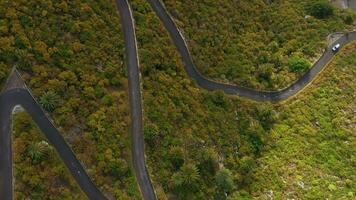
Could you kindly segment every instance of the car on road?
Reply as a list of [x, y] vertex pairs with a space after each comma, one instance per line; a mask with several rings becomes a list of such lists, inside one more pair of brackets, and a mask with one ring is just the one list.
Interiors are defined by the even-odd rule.
[[338, 44], [337, 44], [332, 47], [332, 51], [335, 52], [337, 52], [339, 50], [340, 46], [339, 42]]

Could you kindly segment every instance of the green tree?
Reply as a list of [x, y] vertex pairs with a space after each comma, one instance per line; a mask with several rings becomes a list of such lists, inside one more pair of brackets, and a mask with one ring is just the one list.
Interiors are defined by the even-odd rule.
[[289, 64], [289, 70], [292, 72], [297, 72], [299, 73], [304, 72], [310, 68], [311, 66], [311, 64], [306, 60], [302, 58], [296, 57], [294, 57], [290, 59]]
[[180, 169], [181, 167], [184, 163], [184, 152], [183, 148], [175, 146], [172, 146], [169, 150], [169, 160], [171, 164], [173, 169], [176, 170]]
[[244, 156], [239, 162], [239, 170], [241, 173], [246, 175], [252, 171], [252, 169], [256, 167], [256, 163], [254, 159], [248, 156]]
[[318, 1], [311, 6], [310, 10], [310, 14], [315, 17], [319, 19], [324, 19], [333, 15], [334, 11], [333, 7], [327, 2], [325, 1]]
[[217, 172], [216, 177], [215, 175], [215, 180], [218, 192], [217, 190], [217, 192], [215, 196], [215, 198], [219, 200], [224, 199], [226, 199], [226, 196], [232, 192], [234, 188], [234, 184], [231, 171], [229, 169], [225, 169], [225, 168]]
[[199, 162], [198, 167], [201, 174], [201, 175], [206, 176], [214, 175], [212, 176], [214, 176], [218, 168], [218, 154], [211, 148], [207, 148], [200, 151], [199, 151], [197, 160], [199, 160]]
[[197, 184], [200, 177], [199, 172], [196, 166], [192, 164], [184, 164], [177, 173], [173, 174], [172, 179], [173, 185], [176, 191], [177, 195], [183, 198], [185, 198], [190, 194], [196, 192], [197, 188]]
[[58, 103], [59, 99], [59, 98], [56, 93], [52, 91], [47, 91], [49, 92], [46, 92], [40, 97], [40, 101], [39, 102], [44, 109], [50, 112], [52, 112], [55, 108]]

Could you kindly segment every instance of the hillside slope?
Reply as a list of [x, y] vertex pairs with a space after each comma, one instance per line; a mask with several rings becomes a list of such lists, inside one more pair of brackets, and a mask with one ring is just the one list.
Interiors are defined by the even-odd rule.
[[[49, 113], [62, 134], [95, 183], [108, 197], [119, 199], [141, 199], [135, 179], [130, 167], [131, 160], [130, 141], [128, 130], [129, 125], [126, 71], [123, 55], [123, 41], [120, 22], [114, 1], [101, 0], [97, 1], [57, 1], [53, 0], [43, 1], [10, 1], [0, 0], [0, 79], [3, 83], [9, 71], [15, 64], [20, 71], [24, 79], [36, 98]], [[21, 190], [26, 194], [33, 188], [48, 188], [48, 182], [34, 181]], [[38, 173], [39, 162], [33, 167], [23, 177]], [[49, 196], [61, 193], [60, 191], [40, 190], [39, 194], [50, 193]], [[41, 178], [51, 180], [50, 173], [43, 173]], [[25, 140], [27, 135], [19, 135], [18, 141]], [[26, 153], [20, 152], [15, 153], [24, 153], [19, 156], [26, 157]], [[57, 164], [61, 160], [56, 159], [53, 165]], [[19, 180], [19, 182], [32, 180]], [[64, 195], [64, 199], [69, 198]]]
[[[341, 53], [331, 67], [332, 73], [324, 72], [326, 79], [320, 82], [311, 96], [308, 91], [283, 104], [260, 103], [218, 92], [210, 92], [199, 88], [190, 80], [166, 31], [145, 0], [131, 0], [137, 27], [137, 36], [141, 66], [144, 112], [144, 130], [149, 171], [160, 199], [226, 199], [226, 193], [230, 199], [253, 198], [264, 199], [270, 189], [275, 197], [302, 197], [309, 198], [342, 197], [354, 189], [353, 165], [354, 139], [346, 129], [335, 127], [352, 118], [338, 109], [350, 112], [346, 107], [352, 105], [353, 83], [355, 61], [354, 44]], [[3, 81], [10, 68], [16, 63], [35, 96], [48, 111], [66, 139], [95, 182], [107, 197], [114, 199], [141, 199], [131, 167], [127, 88], [125, 60], [123, 54], [123, 41], [117, 12], [113, 1], [99, 0], [58, 1], [52, 0], [37, 2], [19, 0], [11, 2], [0, 0], [0, 77]], [[62, 199], [80, 198], [80, 194], [69, 178], [65, 181], [70, 187], [48, 190], [50, 182], [38, 181], [35, 170], [42, 167], [36, 162], [34, 167], [29, 167], [28, 172], [17, 176], [19, 183], [28, 181], [34, 184], [16, 186], [22, 190], [17, 195], [26, 197], [34, 186], [41, 189], [36, 195], [61, 195]], [[279, 175], [293, 157], [300, 168], [298, 176], [284, 176], [291, 179], [285, 186]], [[20, 166], [32, 161], [25, 158], [27, 152], [16, 149]], [[296, 181], [303, 181], [309, 189], [306, 194], [294, 188]], [[316, 176], [308, 176], [309, 171], [328, 176], [310, 187], [313, 180], [318, 180]], [[211, 59], [219, 57], [214, 51], [206, 51], [202, 47], [202, 56]], [[27, 145], [28, 133], [15, 137], [18, 143]], [[333, 151], [340, 143], [331, 139], [349, 141], [343, 150]], [[313, 53], [321, 39], [314, 42], [311, 36], [315, 31], [308, 37], [312, 46], [309, 53]], [[304, 147], [302, 141], [315, 139], [313, 146]], [[58, 159], [53, 158], [46, 160], [61, 169]], [[50, 171], [42, 175], [41, 180], [52, 180]], [[310, 112], [306, 120], [295, 113]], [[311, 125], [310, 119], [319, 121], [320, 128]], [[320, 133], [321, 137], [312, 138], [308, 133]], [[329, 162], [332, 156], [338, 157], [338, 163]], [[326, 144], [315, 149], [310, 147], [318, 146], [320, 140]], [[22, 130], [21, 122], [16, 122], [18, 130]], [[289, 143], [298, 151], [290, 151]], [[346, 90], [336, 88], [347, 85]], [[333, 22], [339, 22], [340, 18], [336, 17]], [[37, 178], [33, 182], [28, 177]], [[337, 176], [342, 180], [336, 179], [331, 176]], [[321, 34], [327, 34], [324, 28]], [[28, 124], [28, 119], [21, 119]], [[41, 139], [33, 138], [35, 142]], [[348, 155], [341, 158], [341, 154]]]
[[354, 80], [356, 75], [356, 51], [356, 43], [354, 42], [345, 48], [314, 83], [302, 93], [280, 106], [281, 111], [281, 118], [270, 131], [271, 139], [266, 151], [258, 161], [259, 166], [254, 173], [254, 179], [251, 189], [252, 194], [259, 199], [265, 199], [267, 193], [272, 192], [275, 199], [354, 199], [356, 187], [355, 164], [356, 146], [355, 111], [356, 105], [354, 100], [356, 85]]
[[[324, 4], [318, 4], [319, 0], [275, 0], [270, 4], [263, 0], [241, 1], [219, 1], [209, 0], [199, 1], [163, 0], [166, 6], [181, 29], [190, 49], [197, 68], [205, 75], [216, 80], [258, 89], [271, 90], [281, 89], [289, 85], [302, 75], [320, 55], [327, 44], [326, 37], [331, 33], [351, 28], [355, 18], [356, 13], [349, 10], [340, 10], [334, 9], [324, 0]], [[316, 13], [313, 9], [322, 11]], [[328, 13], [329, 8], [330, 15], [319, 13]]]

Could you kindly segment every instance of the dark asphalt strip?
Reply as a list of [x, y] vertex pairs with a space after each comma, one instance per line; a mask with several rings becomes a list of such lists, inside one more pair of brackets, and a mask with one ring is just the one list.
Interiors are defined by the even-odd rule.
[[[259, 101], [272, 101], [274, 102], [284, 100], [292, 96], [302, 89], [315, 78], [315, 77], [327, 64], [332, 58], [334, 54], [331, 49], [331, 47], [327, 48], [320, 58], [312, 67], [312, 68], [294, 83], [288, 87], [280, 91], [260, 91], [235, 85], [220, 83], [210, 80], [199, 72], [194, 64], [186, 43], [183, 36], [170, 15], [160, 0], [147, 0], [167, 30], [181, 57], [187, 73], [190, 78], [196, 82], [196, 84], [202, 88], [209, 90], [221, 90], [228, 94], [241, 96], [244, 97]], [[334, 42], [334, 44], [340, 43], [341, 47], [350, 42], [356, 39], [356, 32], [345, 33], [341, 38]]]
[[96, 200], [105, 200], [106, 198], [92, 182], [68, 145], [58, 131], [32, 96], [28, 90], [21, 88], [11, 89], [0, 94], [0, 128], [1, 126], [0, 138], [0, 200], [12, 200], [13, 196], [13, 174], [12, 169], [11, 124], [12, 109], [17, 105], [21, 105], [31, 116], [42, 132], [48, 140], [54, 147], [76, 181], [89, 199]]
[[155, 200], [156, 196], [145, 164], [144, 145], [143, 130], [142, 108], [139, 67], [139, 63], [137, 50], [137, 46], [135, 32], [135, 28], [133, 19], [132, 12], [127, 0], [115, 0], [121, 17], [122, 27], [124, 35], [125, 46], [126, 50], [126, 56], [128, 71], [129, 90], [129, 94], [131, 117], [131, 126], [132, 148], [132, 153], [133, 165], [138, 183], [141, 191], [142, 197], [146, 200]]

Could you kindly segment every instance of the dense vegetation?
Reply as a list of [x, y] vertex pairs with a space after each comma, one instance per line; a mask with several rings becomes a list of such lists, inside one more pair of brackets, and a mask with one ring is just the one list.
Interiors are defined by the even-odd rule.
[[225, 199], [225, 193], [229, 194], [238, 189], [247, 187], [251, 182], [251, 173], [256, 165], [255, 160], [263, 150], [263, 145], [268, 139], [267, 133], [278, 116], [271, 105], [256, 103], [225, 95], [221, 92], [211, 92], [200, 89], [189, 78], [185, 72], [180, 59], [166, 31], [147, 3], [142, 0], [134, 0], [132, 4], [137, 27], [137, 33], [143, 78], [145, 121], [146, 154], [148, 158], [148, 164], [158, 195], [162, 199], [170, 198], [187, 199]]
[[[257, 173], [263, 168], [258, 161], [261, 154], [264, 155], [265, 147], [271, 148], [270, 138], [276, 130], [274, 123], [282, 124], [289, 119], [284, 109], [290, 108], [289, 112], [293, 114], [293, 109], [283, 105], [273, 105], [262, 103], [254, 103], [238, 98], [225, 95], [219, 92], [208, 92], [197, 88], [188, 78], [169, 38], [167, 33], [147, 4], [142, 0], [133, 2], [133, 7], [136, 21], [143, 76], [144, 98], [146, 118], [145, 123], [145, 134], [149, 159], [149, 166], [160, 198], [197, 199], [225, 199], [225, 193], [232, 199], [259, 197], [264, 200], [266, 189], [275, 179], [262, 179], [264, 175]], [[300, 58], [294, 57], [289, 66], [298, 70], [306, 65]], [[315, 187], [318, 192], [327, 194], [328, 189], [317, 183]], [[278, 190], [278, 184], [272, 191], [283, 193], [283, 189]], [[353, 169], [349, 167], [344, 170], [350, 174]], [[348, 63], [348, 70], [352, 70], [352, 63]], [[311, 164], [315, 171], [319, 170], [316, 165]], [[308, 109], [301, 105], [300, 110]], [[293, 128], [298, 121], [290, 125]], [[327, 156], [322, 151], [319, 155]], [[280, 166], [276, 166], [275, 170], [278, 170]], [[352, 45], [349, 50], [355, 49]], [[355, 57], [349, 57], [349, 61]], [[345, 159], [342, 163], [348, 163]], [[268, 169], [262, 172], [268, 173]], [[316, 107], [312, 112], [317, 111]], [[277, 141], [275, 137], [272, 141]], [[320, 197], [315, 195], [310, 197]]]
[[[275, 197], [283, 196], [290, 188], [281, 186], [281, 178], [276, 176], [290, 163], [282, 163], [294, 158], [300, 158], [296, 163], [309, 168], [299, 171], [298, 180], [309, 186], [310, 170], [317, 172], [321, 161], [329, 160], [329, 155], [339, 158], [341, 153], [352, 155], [354, 138], [350, 137], [350, 143], [346, 151], [332, 151], [339, 143], [331, 138], [346, 138], [341, 135], [327, 135], [332, 132], [347, 135], [342, 128], [336, 129], [334, 124], [350, 118], [349, 114], [334, 121], [330, 119], [335, 113], [327, 111], [327, 104], [339, 100], [335, 94], [325, 95], [329, 88], [319, 89], [317, 94], [309, 94], [290, 106], [254, 102], [216, 92], [211, 92], [200, 89], [186, 75], [180, 59], [166, 31], [145, 0], [131, 0], [137, 29], [142, 76], [146, 149], [149, 170], [160, 199], [238, 199], [256, 197], [264, 199], [266, 193], [273, 190]], [[107, 196], [113, 199], [141, 199], [130, 165], [130, 146], [126, 71], [124, 63], [122, 34], [114, 3], [102, 0], [54, 1], [26, 1], [18, 0], [11, 2], [0, 0], [0, 77], [3, 81], [12, 65], [17, 64], [38, 101], [50, 114], [94, 181]], [[36, 187], [34, 195], [58, 196], [62, 199], [83, 198], [81, 193], [49, 146], [45, 145], [36, 127], [30, 123], [28, 117], [20, 114], [15, 123], [16, 186], [18, 197], [27, 195]], [[338, 163], [326, 162], [321, 171], [330, 178], [315, 183], [313, 190], [308, 190], [307, 198], [331, 196], [340, 197], [355, 189], [349, 157], [343, 157]], [[336, 12], [329, 22], [312, 19], [312, 25], [300, 28], [301, 33], [309, 27], [311, 32], [299, 38], [309, 42], [302, 45], [310, 45], [310, 55], [317, 49], [322, 36], [317, 40], [314, 35], [320, 30], [326, 35], [330, 27], [344, 28], [338, 16], [348, 14]], [[304, 150], [302, 141], [309, 137], [307, 130], [314, 133], [320, 129], [314, 127], [304, 128], [303, 122], [310, 126], [309, 121], [300, 119], [299, 112], [315, 113], [315, 118], [324, 116], [323, 109], [329, 116], [318, 121], [325, 128], [322, 136], [312, 144], [317, 146], [319, 141], [328, 142], [317, 152]], [[344, 55], [337, 60], [338, 66], [344, 66], [342, 74], [327, 79], [327, 86], [331, 86], [334, 82], [345, 86], [355, 73], [350, 74], [354, 54], [343, 61]], [[309, 65], [302, 53], [294, 53], [292, 59], [285, 59], [283, 67], [301, 74]], [[222, 59], [210, 48], [201, 48], [204, 59]], [[349, 98], [334, 105], [335, 111], [353, 100]], [[354, 93], [352, 85], [345, 90], [332, 90], [347, 95]], [[259, 53], [258, 39], [252, 38], [257, 42], [247, 45], [252, 48], [257, 45], [254, 53]], [[295, 17], [286, 13], [275, 13], [291, 20]], [[303, 197], [304, 190], [295, 190], [296, 197]], [[288, 150], [288, 144], [292, 144], [301, 152]], [[334, 182], [332, 175], [341, 177], [344, 182]], [[59, 181], [57, 190], [49, 185], [55, 180]], [[247, 7], [249, 1], [234, 1]], [[281, 71], [278, 76], [286, 77], [291, 74]], [[324, 100], [324, 107], [318, 107], [320, 98]], [[289, 5], [300, 5], [293, 1], [284, 1]], [[246, 10], [243, 14], [247, 20], [250, 10]], [[246, 25], [259, 18], [256, 12], [256, 19], [251, 18]], [[240, 57], [235, 57], [230, 62], [238, 62]], [[335, 172], [333, 166], [344, 169]], [[300, 44], [297, 39], [290, 47]], [[175, 7], [180, 8], [181, 4], [176, 2]], [[293, 141], [295, 135], [304, 132]], [[347, 181], [341, 175], [350, 176]], [[310, 157], [302, 157], [309, 152]], [[270, 170], [264, 166], [274, 166]]]
[[[196, 65], [201, 72], [207, 76], [216, 80], [254, 88], [271, 90], [280, 89], [287, 86], [293, 82], [310, 67], [313, 62], [320, 56], [326, 46], [326, 36], [331, 33], [351, 28], [356, 16], [354, 12], [347, 10], [337, 10], [330, 6], [326, 0], [242, 0], [238, 1], [232, 0], [219, 1], [213, 0], [162, 0], [183, 32], [186, 39]], [[288, 65], [296, 57], [308, 64], [296, 71]]]
[[262, 156], [258, 161], [259, 166], [254, 173], [254, 180], [250, 191], [256, 199], [265, 199], [267, 194], [273, 193], [274, 199], [355, 199], [356, 184], [355, 161], [356, 150], [355, 101], [355, 94], [356, 85], [355, 81], [356, 71], [356, 41], [343, 50], [330, 65], [319, 79], [314, 82], [307, 90], [280, 106], [280, 119], [274, 126], [270, 132], [270, 142]]
[[[69, 143], [93, 180], [107, 196], [117, 199], [141, 199], [130, 165], [130, 143], [128, 131], [128, 101], [127, 97], [126, 68], [123, 61], [123, 43], [120, 23], [114, 2], [104, 0], [62, 1], [51, 0], [41, 1], [28, 1], [22, 0], [10, 1], [0, 0], [0, 78], [3, 82], [9, 70], [15, 64], [21, 72], [27, 84], [43, 107], [49, 112], [60, 131]], [[53, 180], [50, 173], [40, 173], [41, 163], [36, 162], [26, 170], [16, 183], [26, 182], [25, 178], [36, 173], [40, 174], [42, 179]], [[48, 191], [50, 181], [42, 182], [35, 179], [32, 184], [26, 184], [25, 188], [21, 187], [25, 194], [33, 188], [41, 188], [51, 196], [56, 196], [55, 187]], [[21, 144], [30, 136], [23, 134], [17, 139]], [[44, 160], [51, 165], [60, 165], [59, 160]], [[26, 156], [21, 150], [18, 154]]]
[[45, 138], [41, 133], [36, 125], [32, 122], [27, 114], [23, 113], [17, 113], [14, 118], [13, 140], [14, 158], [15, 195], [14, 199], [78, 199], [76, 200], [86, 199], [69, 172], [60, 159], [53, 148], [53, 147], [48, 144]]

